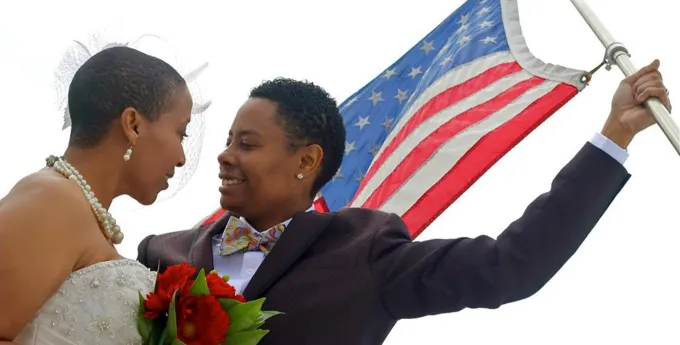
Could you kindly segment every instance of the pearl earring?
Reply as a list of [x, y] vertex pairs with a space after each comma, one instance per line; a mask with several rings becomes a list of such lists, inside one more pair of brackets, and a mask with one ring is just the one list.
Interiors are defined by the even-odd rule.
[[132, 153], [132, 147], [130, 147], [126, 152], [123, 157], [123, 159], [126, 163], [127, 162], [130, 160]]
[[300, 173], [296, 175], [297, 179], [302, 180], [304, 176]]

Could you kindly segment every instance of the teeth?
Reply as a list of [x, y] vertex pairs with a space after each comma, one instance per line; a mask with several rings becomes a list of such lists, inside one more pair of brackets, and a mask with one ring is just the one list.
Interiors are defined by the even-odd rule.
[[243, 180], [237, 179], [223, 179], [222, 181], [222, 185], [225, 186], [230, 185], [234, 185], [239, 184], [243, 182]]

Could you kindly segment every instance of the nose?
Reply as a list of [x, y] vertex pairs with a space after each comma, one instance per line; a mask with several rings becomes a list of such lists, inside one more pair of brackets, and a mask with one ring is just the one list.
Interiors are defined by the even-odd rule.
[[186, 163], [186, 155], [183, 147], [182, 147], [180, 160], [177, 162], [176, 167], [180, 168], [184, 166]]
[[230, 148], [234, 145], [228, 145], [217, 157], [218, 163], [221, 165], [232, 165], [234, 162], [234, 157], [233, 148]]

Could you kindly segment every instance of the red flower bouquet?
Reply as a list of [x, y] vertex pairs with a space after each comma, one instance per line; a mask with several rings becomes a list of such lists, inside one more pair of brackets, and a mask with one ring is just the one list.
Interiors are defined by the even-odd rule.
[[242, 295], [236, 293], [235, 288], [228, 283], [228, 277], [221, 277], [214, 271], [206, 275], [202, 269], [195, 280], [191, 278], [197, 270], [185, 263], [168, 267], [163, 273], [158, 275], [154, 291], [147, 294], [146, 298], [140, 293], [139, 297], [140, 301], [137, 323], [137, 327], [145, 345], [216, 345], [220, 344], [239, 345], [256, 345], [269, 331], [259, 329], [267, 319], [280, 313], [272, 311], [261, 311], [265, 298], [247, 302]]

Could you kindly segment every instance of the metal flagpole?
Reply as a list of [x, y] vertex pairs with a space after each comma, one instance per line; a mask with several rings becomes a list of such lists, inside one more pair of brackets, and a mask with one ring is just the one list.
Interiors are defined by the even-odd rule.
[[[617, 65], [626, 77], [634, 74], [637, 70], [632, 63], [628, 51], [623, 44], [614, 40], [612, 36], [585, 1], [581, 0], [570, 0], [599, 39], [606, 49], [605, 56], [608, 70], [613, 63]], [[680, 155], [680, 133], [677, 126], [672, 119], [668, 111], [658, 99], [654, 98], [649, 98], [645, 103], [646, 107], [651, 111], [657, 123], [660, 127], [679, 155]]]

